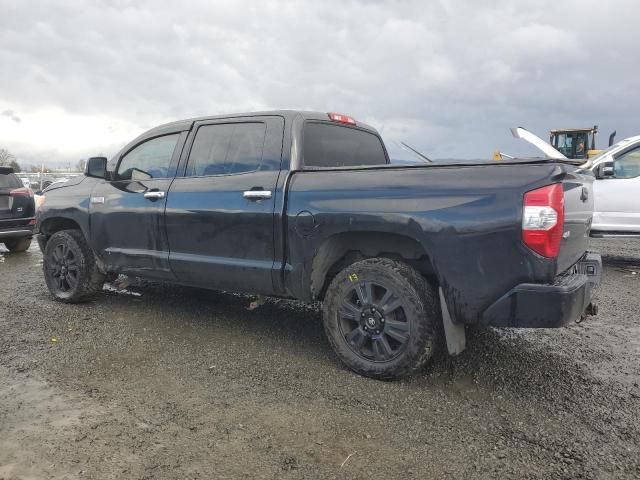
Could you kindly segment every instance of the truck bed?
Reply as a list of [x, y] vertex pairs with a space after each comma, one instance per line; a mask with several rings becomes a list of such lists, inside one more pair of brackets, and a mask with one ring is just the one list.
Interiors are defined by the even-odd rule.
[[[515, 285], [525, 282], [553, 283], [556, 276], [567, 270], [583, 256], [586, 250], [593, 201], [591, 193], [592, 178], [578, 173], [575, 166], [548, 160], [526, 160], [484, 164], [439, 164], [305, 170], [291, 174], [286, 206], [287, 236], [289, 243], [287, 247], [284, 281], [287, 289], [297, 297], [308, 298], [322, 293], [313, 290], [320, 262], [314, 256], [333, 237], [345, 234], [345, 229], [354, 234], [375, 231], [388, 233], [389, 253], [395, 249], [393, 243], [405, 238], [413, 240], [422, 250], [416, 254], [416, 262], [422, 262], [442, 287], [450, 309], [457, 319], [469, 323], [480, 322], [483, 311]], [[524, 193], [542, 186], [562, 181], [565, 192], [565, 232], [557, 260], [544, 258], [528, 249], [522, 242], [522, 210]], [[303, 287], [310, 284], [311, 293]]]

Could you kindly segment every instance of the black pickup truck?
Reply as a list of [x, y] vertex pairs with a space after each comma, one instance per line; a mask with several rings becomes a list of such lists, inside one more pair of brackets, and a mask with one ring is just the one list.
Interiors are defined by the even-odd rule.
[[65, 302], [79, 302], [100, 291], [106, 276], [120, 273], [172, 283], [237, 292], [323, 302], [323, 317], [327, 335], [340, 360], [357, 372], [380, 379], [407, 375], [426, 364], [443, 334], [450, 353], [458, 353], [465, 348], [464, 325], [473, 324], [513, 327], [560, 327], [596, 310], [590, 299], [600, 280], [601, 257], [586, 251], [593, 210], [592, 177], [582, 174], [575, 164], [545, 158], [481, 164], [431, 164], [394, 167], [376, 130], [345, 115], [291, 111], [277, 111], [190, 119], [159, 126], [133, 140], [111, 159], [90, 158], [85, 175], [48, 190], [37, 218], [38, 241], [44, 253], [44, 276], [53, 297]]

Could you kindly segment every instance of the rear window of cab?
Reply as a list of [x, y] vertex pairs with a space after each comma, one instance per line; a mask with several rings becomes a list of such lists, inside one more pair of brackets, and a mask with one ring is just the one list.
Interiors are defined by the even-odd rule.
[[303, 164], [307, 167], [350, 167], [384, 165], [388, 163], [384, 147], [379, 137], [367, 131], [351, 127], [322, 122], [306, 122], [303, 129]]
[[0, 188], [19, 188], [23, 187], [23, 183], [14, 173], [4, 174], [0, 173]]

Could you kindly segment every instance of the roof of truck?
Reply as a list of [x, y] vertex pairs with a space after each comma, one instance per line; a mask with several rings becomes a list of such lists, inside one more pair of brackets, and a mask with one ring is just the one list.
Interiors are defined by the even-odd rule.
[[[292, 120], [295, 116], [300, 116], [304, 119], [321, 120], [329, 120], [329, 112], [320, 112], [300, 110], [272, 110], [266, 111], [223, 114], [197, 117], [176, 121], [160, 125], [151, 129], [143, 134], [154, 133], [167, 130], [188, 130], [194, 122], [213, 120], [239, 118], [245, 117], [266, 116], [281, 116], [288, 120]], [[369, 125], [359, 121], [356, 118], [356, 126], [370, 130], [375, 131], [377, 130]]]

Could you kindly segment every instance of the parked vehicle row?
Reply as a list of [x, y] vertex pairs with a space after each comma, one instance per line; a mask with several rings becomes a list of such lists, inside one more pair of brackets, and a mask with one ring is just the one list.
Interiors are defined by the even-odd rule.
[[122, 273], [184, 285], [323, 302], [323, 320], [329, 340], [340, 359], [356, 372], [381, 379], [407, 375], [424, 365], [432, 355], [443, 330], [450, 353], [458, 353], [465, 348], [464, 325], [477, 324], [518, 327], [559, 327], [590, 313], [593, 289], [600, 283], [601, 257], [586, 251], [593, 210], [593, 176], [585, 175], [573, 161], [548, 159], [514, 160], [497, 164], [391, 165], [384, 143], [374, 129], [345, 115], [289, 111], [196, 118], [159, 126], [136, 138], [109, 161], [102, 157], [88, 160], [86, 175], [46, 190], [46, 201], [38, 211], [38, 241], [44, 253], [44, 274], [49, 291], [61, 302], [80, 302], [99, 292], [106, 275]]

